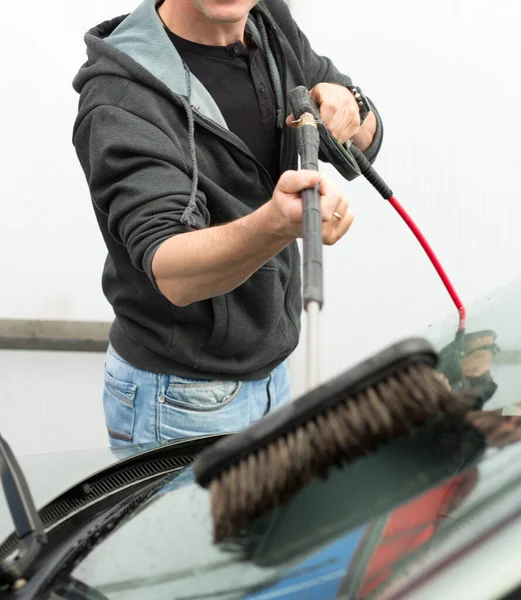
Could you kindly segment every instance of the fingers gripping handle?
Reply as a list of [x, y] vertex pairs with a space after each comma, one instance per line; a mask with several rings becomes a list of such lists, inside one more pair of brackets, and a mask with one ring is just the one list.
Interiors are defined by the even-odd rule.
[[[303, 246], [304, 250], [303, 269], [303, 296], [305, 309], [310, 302], [316, 302], [321, 309], [323, 302], [323, 266], [322, 253], [323, 249], [322, 230], [322, 218], [320, 202], [320, 190], [319, 186], [304, 190], [301, 195], [303, 204]], [[318, 171], [318, 158], [320, 141], [319, 134], [314, 117], [309, 113], [305, 113], [301, 118], [298, 129], [299, 147], [299, 152], [301, 163], [301, 169]]]

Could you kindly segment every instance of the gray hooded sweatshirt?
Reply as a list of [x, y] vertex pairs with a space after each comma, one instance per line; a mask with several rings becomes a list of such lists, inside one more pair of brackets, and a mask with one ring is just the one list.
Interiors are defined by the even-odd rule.
[[[108, 252], [103, 274], [103, 291], [116, 312], [109, 339], [121, 356], [140, 370], [204, 379], [253, 380], [263, 378], [288, 357], [298, 344], [302, 306], [299, 251], [296, 243], [292, 243], [231, 293], [182, 307], [175, 306], [157, 289], [152, 272], [153, 255], [162, 242], [175, 235], [229, 222], [255, 211], [272, 196], [275, 182], [242, 141], [230, 132], [222, 115], [210, 94], [185, 66], [166, 33], [155, 11], [155, 0], [146, 0], [132, 13], [100, 24], [85, 35], [88, 58], [73, 81], [74, 89], [80, 94], [79, 109], [73, 132], [73, 142], [88, 183], [95, 212]], [[284, 126], [288, 92], [297, 85], [313, 86], [323, 81], [350, 85], [350, 79], [338, 72], [327, 58], [316, 55], [292, 18], [283, 0], [261, 0], [251, 13], [246, 27], [265, 51], [277, 100], [278, 126], [283, 129], [280, 160], [282, 170], [298, 168], [295, 131]], [[381, 145], [382, 129], [379, 117], [377, 136], [366, 154], [373, 161]]]

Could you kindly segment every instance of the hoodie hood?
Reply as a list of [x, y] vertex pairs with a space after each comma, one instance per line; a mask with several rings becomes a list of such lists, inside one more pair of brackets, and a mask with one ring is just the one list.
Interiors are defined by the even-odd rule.
[[120, 23], [112, 33], [106, 38], [106, 42], [114, 48], [130, 57], [160, 81], [176, 95], [186, 98], [198, 111], [221, 126], [227, 128], [226, 123], [217, 105], [209, 93], [195, 76], [186, 67], [175, 47], [170, 40], [157, 14], [155, 0], [144, 0], [138, 8]]
[[92, 77], [99, 75], [118, 75], [135, 81], [139, 81], [174, 96], [177, 101], [186, 100], [205, 116], [226, 129], [226, 122], [212, 97], [198, 80], [188, 71], [175, 47], [171, 42], [157, 14], [155, 0], [144, 0], [132, 13], [104, 22], [90, 30], [85, 36], [88, 60], [81, 68], [73, 83], [74, 88], [79, 94], [87, 81]]

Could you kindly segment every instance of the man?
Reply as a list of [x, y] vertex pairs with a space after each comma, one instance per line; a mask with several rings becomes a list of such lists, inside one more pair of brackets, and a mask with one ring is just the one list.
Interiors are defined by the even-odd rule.
[[382, 127], [376, 111], [370, 112], [363, 123], [350, 78], [340, 74], [327, 58], [316, 56], [282, 0], [227, 0], [145, 0], [132, 14], [99, 24], [86, 35], [88, 58], [73, 82], [81, 100], [72, 138], [91, 191], [95, 213], [109, 253], [102, 278], [104, 292], [115, 311], [105, 369], [104, 408], [112, 446], [240, 430], [290, 398], [286, 360], [298, 343], [301, 311], [300, 260], [296, 241], [301, 235], [301, 190], [320, 184], [325, 245], [335, 244], [348, 230], [354, 217], [340, 191], [321, 174], [297, 170], [296, 133], [287, 106], [287, 93], [299, 84], [312, 89], [325, 124], [341, 143], [351, 139], [373, 160], [381, 145]]

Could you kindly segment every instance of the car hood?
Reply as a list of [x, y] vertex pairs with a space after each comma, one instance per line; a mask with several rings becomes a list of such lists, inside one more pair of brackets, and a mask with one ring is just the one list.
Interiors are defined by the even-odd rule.
[[[139, 511], [81, 559], [72, 572], [73, 579], [91, 587], [108, 599], [196, 599], [257, 600], [306, 598], [320, 600], [344, 598], [364, 600], [387, 597], [405, 598], [410, 588], [445, 564], [455, 561], [498, 532], [501, 526], [521, 535], [521, 444], [513, 444], [502, 450], [487, 448], [486, 439], [473, 429], [461, 427], [449, 420], [396, 442], [349, 466], [331, 472], [327, 480], [316, 480], [288, 504], [264, 516], [236, 538], [216, 547], [211, 541], [212, 526], [208, 493], [194, 482], [191, 468], [173, 477], [142, 505]], [[521, 580], [516, 561], [505, 571], [508, 560], [493, 543], [503, 568], [503, 579], [495, 583], [502, 592]], [[423, 599], [422, 590], [415, 589], [412, 598]], [[472, 593], [476, 600], [493, 597]], [[384, 596], [398, 587], [399, 591], [391, 596]]]

